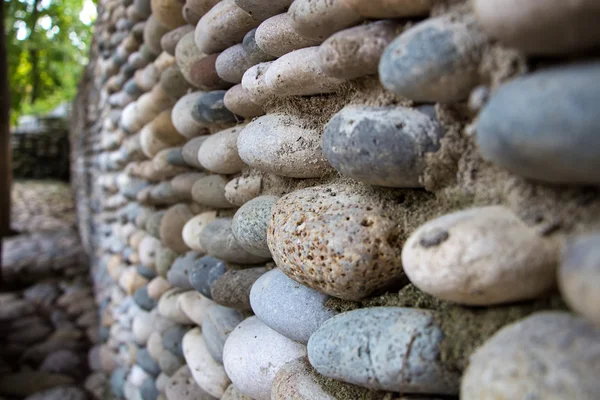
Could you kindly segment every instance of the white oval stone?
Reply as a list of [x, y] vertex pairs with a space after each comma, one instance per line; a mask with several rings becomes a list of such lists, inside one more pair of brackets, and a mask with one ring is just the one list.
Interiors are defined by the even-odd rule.
[[196, 328], [187, 332], [183, 339], [182, 345], [185, 359], [194, 379], [199, 386], [208, 393], [218, 398], [221, 397], [230, 383], [230, 380], [225, 372], [224, 367], [215, 361], [209, 353], [202, 335], [200, 328]]

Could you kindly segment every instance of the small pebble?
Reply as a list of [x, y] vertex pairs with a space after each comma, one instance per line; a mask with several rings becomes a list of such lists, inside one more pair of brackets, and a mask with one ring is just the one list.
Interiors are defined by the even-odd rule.
[[187, 25], [183, 25], [170, 31], [162, 36], [161, 40], [161, 44], [162, 50], [175, 57], [175, 48], [180, 39], [188, 33], [194, 30], [193, 26]]
[[218, 174], [235, 174], [240, 172], [245, 165], [239, 156], [237, 146], [237, 141], [239, 133], [246, 125], [239, 125], [234, 127], [220, 131], [208, 137], [201, 146], [198, 152], [198, 159], [200, 163], [205, 169]]
[[201, 254], [205, 254], [206, 252], [204, 248], [200, 245], [199, 238], [201, 232], [204, 227], [208, 224], [216, 219], [216, 211], [208, 211], [210, 212], [205, 212], [198, 215], [189, 220], [185, 225], [182, 232], [182, 235], [185, 242], [192, 250]]
[[294, 0], [271, 0], [267, 2], [260, 0], [235, 0], [235, 4], [240, 8], [245, 11], [255, 19], [262, 21], [274, 15], [285, 12]]
[[161, 372], [159, 366], [149, 353], [147, 349], [140, 349], [137, 353], [137, 363], [145, 372], [154, 377], [158, 376]]
[[232, 222], [231, 218], [219, 218], [206, 226], [200, 234], [200, 243], [202, 247], [206, 249], [207, 254], [224, 261], [229, 262], [243, 264], [254, 264], [263, 262], [268, 260], [268, 257], [257, 256], [244, 250], [237, 241], [233, 235], [231, 227]]
[[405, 272], [413, 284], [423, 291], [444, 300], [467, 305], [493, 305], [537, 298], [553, 288], [556, 284], [555, 271], [558, 260], [557, 244], [552, 240], [541, 238], [537, 232], [527, 226], [509, 210], [501, 206], [490, 206], [464, 210], [442, 216], [428, 222], [417, 229], [406, 241], [402, 254], [402, 262]]
[[147, 50], [155, 55], [162, 53], [161, 40], [162, 36], [169, 32], [171, 29], [163, 25], [152, 15], [147, 20], [144, 28], [143, 37], [143, 41], [145, 45]]
[[239, 270], [233, 270], [225, 272], [222, 276], [216, 279], [211, 285], [211, 289], [212, 299], [217, 303], [223, 306], [243, 311], [251, 311], [250, 296], [251, 288], [258, 278], [266, 272], [266, 268], [261, 267]]
[[175, 49], [175, 58], [180, 69], [185, 78], [193, 85], [203, 90], [209, 90], [224, 89], [231, 85], [221, 79], [217, 74], [215, 64], [218, 54], [205, 54], [198, 49], [194, 41], [194, 32], [190, 32], [184, 35], [178, 43]]
[[172, 353], [177, 356], [183, 357], [183, 353], [182, 342], [183, 338], [188, 331], [188, 329], [180, 326], [173, 326], [165, 331], [162, 336], [162, 344], [164, 348]]
[[175, 100], [177, 100], [181, 97], [185, 95], [192, 87], [188, 81], [187, 81], [177, 65], [173, 65], [164, 70], [161, 74], [159, 83], [165, 92]]
[[543, 55], [560, 55], [596, 49], [600, 46], [600, 29], [596, 22], [600, 16], [600, 10], [595, 0], [581, 0], [571, 4], [558, 0], [530, 1], [520, 4], [505, 0], [498, 1], [482, 0], [476, 0], [473, 4], [474, 10], [478, 20], [485, 32], [491, 37], [498, 40], [505, 45], [530, 54]]
[[200, 388], [193, 379], [191, 372], [188, 366], [184, 365], [174, 373], [168, 383], [165, 391], [166, 393], [167, 400], [216, 400], [215, 398]]
[[342, 1], [318, 0], [295, 0], [289, 9], [288, 13], [291, 17], [293, 29], [301, 35], [307, 38], [320, 40], [324, 40], [336, 32], [354, 25], [360, 22], [362, 18], [355, 10], [347, 5]]
[[143, 382], [141, 388], [140, 386], [141, 397], [142, 395], [142, 400], [156, 400], [159, 395], [159, 393], [156, 387], [155, 382], [152, 378], [148, 378]]
[[189, 280], [192, 287], [204, 296], [212, 300], [212, 297], [210, 287], [213, 282], [225, 273], [226, 269], [226, 264], [222, 261], [213, 257], [206, 256], [199, 259], [192, 267], [189, 272]]
[[151, 310], [157, 305], [157, 301], [153, 299], [148, 295], [147, 286], [143, 286], [136, 291], [133, 296], [134, 300], [139, 307], [147, 311]]
[[[170, 182], [173, 189], [178, 198], [182, 200], [192, 200], [191, 191], [194, 183], [199, 179], [208, 175], [206, 173], [198, 172], [189, 172], [178, 175], [174, 178]], [[185, 242], [185, 237], [183, 239]]]
[[190, 250], [183, 240], [182, 231], [184, 226], [193, 216], [191, 211], [185, 204], [178, 204], [169, 208], [162, 219], [160, 227], [160, 237], [163, 244], [178, 254], [183, 254]]
[[225, 107], [223, 99], [226, 92], [224, 91], [212, 91], [200, 95], [195, 101], [192, 108], [191, 113], [193, 119], [200, 124], [205, 125], [211, 125], [215, 124], [222, 125], [228, 125], [236, 122], [236, 117]]
[[261, 196], [251, 200], [242, 206], [235, 214], [232, 221], [232, 231], [239, 244], [246, 250], [255, 255], [266, 257], [271, 257], [270, 251], [267, 244], [267, 227], [271, 217], [272, 211], [278, 198], [275, 196]]
[[[191, 114], [193, 106], [198, 97], [199, 97], [205, 92], [194, 92], [184, 96], [177, 101], [172, 111], [172, 120], [175, 127], [179, 133], [189, 139], [193, 138], [197, 140], [196, 136], [205, 135], [209, 133], [206, 127], [200, 124], [193, 119]], [[183, 147], [183, 154], [184, 158], [188, 163], [188, 165], [198, 168], [200, 167], [189, 163], [189, 161], [186, 157], [185, 149], [189, 145], [191, 141], [188, 141]]]
[[171, 287], [170, 283], [166, 279], [162, 277], [157, 277], [151, 280], [147, 286], [147, 291], [149, 296], [153, 299], [157, 301], [159, 300], [163, 293], [170, 289]]
[[249, 118], [266, 114], [262, 106], [252, 101], [248, 93], [241, 84], [238, 84], [229, 89], [225, 94], [223, 101], [226, 108], [234, 114]]
[[191, 320], [177, 307], [177, 302], [178, 298], [185, 290], [177, 288], [173, 288], [164, 293], [161, 297], [158, 304], [158, 312], [163, 316], [179, 324], [186, 325], [191, 324]]
[[185, 315], [196, 324], [200, 326], [208, 308], [209, 307], [214, 304], [211, 300], [203, 296], [199, 293], [192, 290], [181, 295], [178, 300], [178, 305]]
[[266, 86], [265, 77], [266, 73], [273, 62], [265, 62], [256, 65], [248, 69], [244, 74], [242, 78], [242, 87], [245, 89], [248, 96], [251, 101], [261, 106], [274, 95], [269, 87]]
[[292, 26], [292, 21], [289, 13], [284, 13], [272, 17], [260, 24], [255, 33], [255, 40], [258, 47], [267, 54], [273, 57], [280, 57], [286, 54], [299, 49], [319, 45], [323, 40], [305, 38], [297, 33]]
[[558, 273], [558, 280], [560, 289], [563, 297], [572, 309], [579, 313], [596, 325], [600, 326], [600, 310], [598, 309], [599, 299], [596, 289], [600, 283], [600, 234], [596, 233], [591, 233], [575, 237], [575, 238], [568, 241], [562, 252], [561, 264]]
[[594, 105], [600, 101], [600, 91], [598, 87], [589, 83], [600, 80], [600, 62], [595, 61], [557, 67], [539, 71], [513, 80], [502, 86], [494, 93], [479, 115], [476, 127], [478, 146], [484, 158], [518, 175], [547, 182], [566, 184], [600, 184], [600, 178], [597, 172], [600, 167], [600, 146], [596, 132], [600, 117]]
[[228, 182], [226, 178], [220, 175], [210, 175], [196, 181], [192, 188], [192, 192], [191, 192], [193, 200], [204, 206], [216, 208], [233, 208], [234, 206], [230, 203], [229, 203], [225, 197], [225, 187]]
[[177, 258], [173, 263], [167, 274], [167, 278], [169, 282], [172, 286], [177, 287], [183, 289], [190, 289], [192, 288], [189, 282], [189, 277], [188, 279], [189, 271], [192, 266], [200, 256], [199, 254], [193, 251], [189, 251], [184, 255]]
[[170, 29], [174, 29], [186, 23], [182, 15], [182, 2], [175, 0], [151, 0], [152, 15], [157, 18], [157, 19], [161, 24]]
[[[248, 32], [244, 37], [242, 44], [243, 50], [251, 66], [264, 62], [271, 61], [276, 58], [264, 52], [258, 45], [256, 41], [256, 32], [258, 28], [255, 28]], [[242, 74], [239, 79], [238, 84], [241, 80]]]
[[330, 164], [343, 175], [371, 185], [390, 187], [422, 187], [427, 155], [434, 153], [440, 148], [440, 140], [445, 132], [435, 117], [435, 110], [430, 106], [423, 106], [416, 108], [408, 108], [397, 106], [387, 107], [347, 106], [335, 115], [326, 126], [323, 136], [323, 152]]
[[414, 26], [403, 33], [389, 45], [382, 55], [379, 66], [379, 73], [381, 82], [385, 88], [399, 95], [418, 102], [437, 102], [448, 103], [467, 99], [471, 90], [478, 85], [480, 80], [478, 70], [486, 39], [472, 16], [458, 17], [452, 13], [429, 19]]
[[219, 77], [225, 81], [237, 84], [240, 83], [243, 75], [247, 69], [256, 64], [251, 62], [241, 43], [235, 45], [224, 50], [216, 59], [216, 70]]
[[262, 181], [262, 175], [255, 173], [247, 176], [242, 176], [235, 178], [228, 183], [225, 188], [225, 197], [230, 203], [237, 206], [241, 206], [259, 195], [261, 191]]
[[244, 317], [239, 311], [213, 303], [207, 308], [201, 323], [202, 328], [202, 332], [208, 351], [217, 363], [223, 363], [223, 348], [227, 338], [236, 326], [243, 321]]
[[469, 365], [463, 376], [459, 398], [467, 400], [484, 399], [542, 399], [546, 400], [573, 399], [594, 399], [600, 391], [600, 383], [597, 378], [600, 371], [600, 331], [591, 324], [583, 319], [565, 312], [552, 312], [548, 311], [535, 314], [503, 328], [477, 349], [470, 359]]
[[358, 26], [341, 31], [328, 38], [319, 48], [319, 66], [326, 75], [341, 79], [352, 79], [368, 75], [377, 74], [379, 61], [384, 50], [403, 30], [404, 24], [391, 20], [384, 20]]
[[245, 34], [250, 30], [258, 26], [260, 21], [255, 19], [236, 5], [234, 0], [223, 0], [218, 3], [200, 19], [196, 27], [195, 34], [195, 41], [196, 45], [200, 51], [209, 54], [216, 53], [241, 42]]
[[295, 178], [302, 178], [321, 177], [330, 172], [330, 167], [322, 152], [321, 143], [321, 134], [319, 130], [306, 127], [308, 122], [293, 115], [281, 114], [270, 114], [253, 120], [239, 133], [237, 145], [240, 158], [247, 164], [262, 171]]
[[306, 347], [288, 339], [269, 328], [255, 317], [250, 317], [237, 326], [229, 336], [225, 344], [223, 356], [225, 371], [238, 390], [256, 400], [270, 400], [272, 383], [279, 369], [287, 362], [306, 355]]
[[191, 139], [183, 146], [182, 151], [182, 155], [186, 163], [191, 167], [195, 168], [199, 170], [204, 170], [204, 169], [198, 160], [198, 151], [203, 142], [210, 136], [206, 135], [202, 135]]
[[264, 81], [266, 86], [270, 92], [278, 96], [302, 96], [336, 92], [345, 81], [344, 80], [328, 76], [321, 69], [319, 65], [319, 47], [315, 46], [293, 51], [279, 58], [273, 62], [265, 73]]
[[337, 312], [325, 305], [328, 296], [292, 280], [278, 269], [273, 269], [260, 277], [253, 285], [250, 294], [250, 301], [253, 311], [260, 320], [272, 329], [290, 339], [304, 344], [308, 343], [309, 338], [325, 321], [334, 316]]
[[183, 352], [188, 366], [196, 383], [204, 390], [211, 395], [220, 398], [223, 394], [231, 382], [228, 378], [222, 365], [214, 360], [210, 354], [207, 347], [200, 328], [194, 328], [187, 333], [183, 339]]
[[407, 393], [456, 394], [458, 390], [460, 375], [455, 372], [447, 370], [439, 360], [439, 344], [445, 335], [435, 323], [431, 312], [427, 310], [395, 307], [376, 307], [355, 310], [338, 315], [325, 322], [310, 338], [308, 345], [308, 357], [311, 365], [321, 374], [334, 379], [372, 389]]

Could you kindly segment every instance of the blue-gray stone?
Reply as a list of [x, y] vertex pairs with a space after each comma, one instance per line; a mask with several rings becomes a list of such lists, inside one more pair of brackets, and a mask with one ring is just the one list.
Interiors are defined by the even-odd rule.
[[202, 335], [208, 350], [212, 357], [221, 364], [223, 363], [223, 348], [226, 340], [230, 332], [240, 323], [244, 320], [243, 314], [234, 309], [222, 306], [217, 304], [213, 304], [207, 309], [202, 321]]
[[193, 251], [189, 251], [183, 256], [178, 257], [173, 263], [167, 274], [167, 279], [171, 285], [184, 289], [192, 289], [193, 286], [190, 284], [189, 275], [190, 271], [198, 261], [201, 255]]
[[209, 256], [205, 256], [197, 260], [191, 267], [188, 272], [189, 282], [192, 287], [206, 297], [212, 299], [210, 288], [210, 285], [217, 279], [225, 273], [226, 269], [226, 264], [221, 260]]
[[126, 93], [132, 97], [136, 98], [140, 96], [140, 95], [144, 93], [142, 89], [137, 85], [134, 79], [131, 79], [126, 82], [124, 86], [124, 90]]
[[600, 61], [558, 67], [541, 71], [514, 80], [500, 87], [493, 95], [480, 114], [477, 123], [477, 141], [483, 157], [517, 175], [548, 182], [570, 184], [600, 184], [600, 137], [598, 131], [600, 124], [600, 113], [597, 108], [600, 102]]
[[191, 114], [193, 119], [202, 124], [224, 124], [237, 122], [234, 114], [225, 107], [223, 99], [226, 92], [225, 90], [216, 90], [218, 91], [207, 92], [197, 98], [192, 108]]
[[166, 159], [169, 164], [177, 166], [187, 167], [187, 163], [185, 161], [183, 157], [182, 150], [181, 148], [171, 148], [173, 149], [169, 149], [166, 155]]
[[271, 254], [267, 244], [267, 232], [268, 224], [271, 218], [272, 211], [276, 203], [278, 198], [274, 196], [259, 196], [247, 202], [237, 211], [232, 220], [231, 226], [233, 235], [241, 246], [247, 251], [258, 256], [271, 258]]
[[242, 44], [243, 49], [248, 59], [253, 66], [259, 63], [270, 61], [276, 58], [264, 52], [257, 44], [255, 38], [257, 28], [254, 28], [247, 33], [244, 37]]
[[128, 370], [124, 367], [119, 367], [112, 372], [110, 380], [110, 384], [111, 390], [113, 394], [116, 398], [120, 398], [124, 396], [124, 387]]
[[160, 394], [156, 387], [155, 381], [151, 378], [147, 378], [142, 384], [140, 388], [141, 394], [143, 400], [156, 400]]
[[439, 359], [439, 344], [445, 335], [435, 323], [430, 311], [410, 308], [390, 307], [377, 307], [356, 310], [337, 315], [324, 323], [310, 338], [308, 345], [308, 355], [310, 363], [319, 373], [328, 377], [372, 389], [406, 393], [449, 394], [458, 394], [460, 375], [457, 371], [449, 371]]
[[146, 372], [150, 375], [154, 377], [158, 376], [160, 374], [161, 370], [158, 364], [150, 355], [146, 348], [142, 348], [137, 353], [137, 364]]
[[253, 285], [250, 294], [250, 303], [255, 314], [263, 323], [282, 335], [292, 340], [306, 344], [311, 336], [323, 323], [338, 313], [334, 310], [327, 307], [325, 303], [329, 296], [301, 284], [291, 279], [278, 269], [273, 269], [260, 277]]
[[162, 340], [163, 347], [169, 351], [173, 354], [179, 357], [183, 357], [183, 353], [182, 344], [183, 336], [188, 332], [188, 328], [176, 325], [168, 329], [163, 333]]
[[382, 55], [379, 65], [380, 80], [384, 87], [397, 94], [415, 101], [426, 102], [453, 102], [467, 98], [471, 89], [479, 83], [478, 66], [486, 41], [473, 16], [458, 17], [453, 14], [447, 14], [442, 16], [428, 19], [405, 31], [388, 46]]
[[144, 310], [149, 311], [156, 307], [157, 301], [149, 297], [147, 290], [147, 286], [143, 286], [134, 293], [133, 298], [135, 302], [138, 306]]
[[445, 132], [437, 120], [432, 106], [421, 106], [415, 109], [397, 106], [391, 107], [371, 107], [351, 105], [344, 108], [333, 117], [326, 126], [323, 136], [323, 153], [331, 165], [341, 174], [371, 185], [408, 188], [424, 186], [421, 178], [425, 168], [425, 153], [433, 153], [440, 149], [440, 140]]
[[156, 272], [152, 269], [146, 266], [142, 265], [137, 265], [136, 268], [138, 274], [149, 280], [153, 280], [156, 276]]
[[105, 326], [100, 326], [99, 329], [99, 336], [102, 343], [103, 343], [107, 342], [110, 336], [110, 328]]

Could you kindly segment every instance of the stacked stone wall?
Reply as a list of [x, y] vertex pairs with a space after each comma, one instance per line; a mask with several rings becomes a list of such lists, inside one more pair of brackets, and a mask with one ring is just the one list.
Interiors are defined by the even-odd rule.
[[596, 377], [600, 363], [600, 336], [595, 287], [599, 279], [600, 151], [596, 133], [600, 115], [599, 10], [596, 2], [481, 0], [186, 0], [101, 0], [90, 60], [73, 117], [73, 176], [77, 187], [80, 230], [90, 255], [104, 333], [102, 355], [113, 360], [108, 393], [115, 398], [154, 400], [207, 399], [304, 400], [460, 397], [466, 399], [592, 399], [600, 392]]

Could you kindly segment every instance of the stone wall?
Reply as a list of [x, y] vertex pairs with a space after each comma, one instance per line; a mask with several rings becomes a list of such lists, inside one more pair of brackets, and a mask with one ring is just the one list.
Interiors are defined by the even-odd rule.
[[297, 399], [306, 400], [459, 397], [466, 399], [592, 399], [599, 393], [600, 335], [595, 288], [599, 279], [600, 169], [598, 135], [600, 90], [598, 7], [595, 1], [425, 0], [186, 0], [101, 0], [90, 60], [73, 115], [73, 174], [77, 190], [80, 231], [91, 256], [102, 326], [111, 331], [100, 349], [118, 360], [110, 378], [112, 397], [130, 399]]

